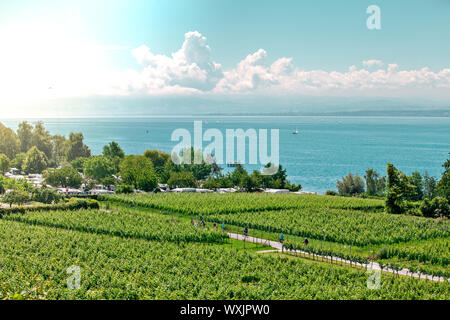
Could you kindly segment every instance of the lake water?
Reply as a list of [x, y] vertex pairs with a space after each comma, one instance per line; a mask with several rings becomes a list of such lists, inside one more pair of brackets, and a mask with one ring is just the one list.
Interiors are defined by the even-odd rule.
[[[42, 119], [47, 129], [53, 134], [62, 134], [67, 136], [71, 132], [83, 132], [87, 144], [94, 154], [100, 154], [104, 145], [113, 140], [118, 142], [127, 154], [141, 154], [147, 149], [158, 149], [169, 153], [178, 142], [171, 141], [171, 133], [178, 128], [186, 128], [193, 134], [193, 120], [203, 120], [203, 131], [212, 128], [217, 128], [225, 135], [225, 129], [279, 129], [279, 144], [280, 162], [286, 169], [291, 181], [302, 184], [304, 191], [323, 192], [328, 189], [335, 189], [336, 180], [350, 172], [357, 173], [363, 176], [366, 168], [373, 168], [385, 175], [386, 165], [390, 161], [407, 174], [417, 171], [440, 177], [442, 170], [441, 166], [450, 153], [450, 118], [418, 117], [264, 117], [170, 117], [120, 118]], [[16, 130], [20, 120], [1, 120], [7, 126]], [[296, 135], [291, 133], [296, 129], [300, 132]], [[35, 122], [36, 118], [28, 121]], [[252, 170], [255, 166], [248, 166]], [[205, 142], [204, 147], [209, 143]]]

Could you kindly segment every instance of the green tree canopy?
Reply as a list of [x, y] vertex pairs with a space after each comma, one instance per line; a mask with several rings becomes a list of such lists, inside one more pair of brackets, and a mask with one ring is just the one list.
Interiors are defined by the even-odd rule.
[[12, 208], [12, 204], [16, 204], [21, 205], [25, 203], [29, 200], [29, 195], [26, 191], [18, 189], [14, 189], [7, 192], [3, 197], [1, 202], [8, 203]]
[[450, 158], [446, 160], [446, 161], [443, 165], [444, 171], [440, 180], [438, 183], [437, 188], [440, 195], [450, 201]]
[[103, 179], [112, 175], [115, 171], [115, 167], [113, 162], [111, 159], [104, 156], [94, 156], [96, 157], [91, 157], [86, 160], [84, 164], [84, 172], [87, 177], [99, 180]]
[[79, 173], [73, 167], [67, 166], [60, 169], [47, 169], [43, 175], [45, 179], [46, 184], [56, 187], [64, 187], [79, 188], [83, 182], [83, 180]]
[[44, 128], [43, 123], [39, 121], [35, 125], [32, 136], [32, 146], [33, 146], [37, 147], [40, 151], [44, 153], [47, 159], [51, 159], [52, 154], [53, 144], [52, 146], [51, 136], [48, 131]]
[[91, 153], [89, 148], [83, 142], [84, 137], [82, 133], [70, 133], [68, 142], [67, 161], [71, 162], [77, 158], [82, 157], [90, 157]]
[[112, 158], [111, 159], [118, 157], [117, 158], [123, 159], [125, 157], [125, 153], [124, 152], [121, 148], [117, 142], [113, 141], [103, 147], [103, 155], [108, 158]]
[[359, 194], [364, 192], [364, 182], [363, 180], [358, 174], [354, 175], [350, 172], [347, 176], [343, 177], [341, 181], [337, 181], [337, 187], [339, 194], [344, 195], [354, 195]]
[[26, 158], [26, 153], [21, 152], [21, 153], [16, 154], [15, 158], [11, 161], [11, 164], [10, 164], [12, 168], [16, 168], [20, 170], [23, 170], [24, 163]]
[[10, 167], [10, 162], [9, 158], [5, 155], [4, 154], [0, 154], [0, 173], [3, 173], [8, 171]]
[[154, 171], [152, 162], [144, 156], [137, 155], [129, 155], [124, 158], [121, 162], [119, 167], [120, 169], [120, 175], [124, 184], [132, 185], [141, 190], [146, 191], [152, 191], [157, 185], [157, 178]]
[[26, 156], [23, 167], [24, 167], [24, 171], [30, 174], [37, 173], [41, 173], [47, 166], [47, 162], [45, 154], [39, 150], [36, 146], [33, 146], [26, 154]]
[[1, 123], [0, 124], [0, 153], [2, 153], [6, 155], [9, 159], [13, 159], [20, 149], [20, 142], [15, 132], [11, 129], [6, 127]]
[[168, 184], [171, 189], [179, 187], [182, 188], [186, 188], [191, 187], [193, 188], [197, 186], [197, 182], [192, 172], [173, 172], [170, 176], [169, 181], [168, 179]]
[[33, 126], [28, 123], [27, 121], [24, 121], [19, 124], [17, 132], [18, 137], [20, 141], [20, 148], [21, 152], [26, 153], [32, 146], [33, 140], [32, 142], [33, 136]]

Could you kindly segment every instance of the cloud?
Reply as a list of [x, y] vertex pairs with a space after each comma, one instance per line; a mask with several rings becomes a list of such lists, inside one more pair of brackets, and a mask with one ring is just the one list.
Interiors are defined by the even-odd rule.
[[264, 94], [277, 95], [331, 95], [335, 96], [374, 95], [382, 95], [411, 94], [418, 95], [444, 89], [450, 87], [450, 69], [444, 69], [434, 72], [425, 67], [417, 70], [401, 70], [398, 64], [385, 64], [380, 60], [373, 59], [362, 61], [363, 68], [359, 68], [355, 65], [350, 66], [346, 72], [318, 70], [302, 70], [295, 66], [292, 58], [282, 57], [269, 64], [268, 59], [268, 54], [264, 49], [260, 49], [253, 53], [249, 54], [236, 64], [234, 68], [227, 70], [223, 70], [220, 64], [212, 60], [210, 47], [206, 43], [206, 38], [196, 30], [185, 34], [185, 39], [180, 49], [170, 55], [154, 54], [145, 44], [131, 51], [142, 68], [140, 71], [131, 71], [121, 77], [122, 83], [118, 86], [124, 94], [142, 93], [153, 94], [166, 94], [249, 95], [253, 94], [258, 95]]
[[223, 76], [221, 65], [211, 60], [211, 52], [210, 48], [206, 43], [206, 38], [197, 31], [185, 33], [185, 39], [181, 48], [170, 56], [155, 54], [151, 52], [150, 48], [143, 45], [131, 51], [138, 62], [143, 66], [143, 70], [137, 74], [133, 75], [133, 79], [129, 84], [131, 90], [143, 91], [151, 93], [165, 91], [170, 88], [183, 91], [182, 87], [189, 91], [208, 91], [214, 88], [217, 83]]
[[362, 62], [363, 66], [370, 68], [373, 67], [378, 66], [382, 66], [383, 64], [384, 63], [380, 60], [372, 59], [370, 60], [366, 60]]

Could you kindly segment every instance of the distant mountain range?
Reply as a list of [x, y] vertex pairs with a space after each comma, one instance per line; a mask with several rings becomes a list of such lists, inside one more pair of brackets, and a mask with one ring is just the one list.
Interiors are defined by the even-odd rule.
[[143, 96], [139, 97], [96, 97], [33, 102], [27, 105], [8, 107], [8, 112], [4, 112], [4, 117], [14, 118], [29, 117], [125, 117], [158, 116], [306, 116], [385, 116], [450, 117], [450, 103], [416, 99], [403, 99], [387, 98], [381, 99], [358, 97], [347, 98], [341, 97], [306, 97], [242, 96], [238, 97], [234, 96], [209, 97], [201, 96], [162, 96], [156, 97]]

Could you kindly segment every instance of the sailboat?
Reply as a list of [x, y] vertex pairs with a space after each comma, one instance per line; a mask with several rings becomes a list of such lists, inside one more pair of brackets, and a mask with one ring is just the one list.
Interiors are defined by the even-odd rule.
[[294, 134], [298, 134], [299, 133], [297, 129], [296, 129], [291, 133]]

